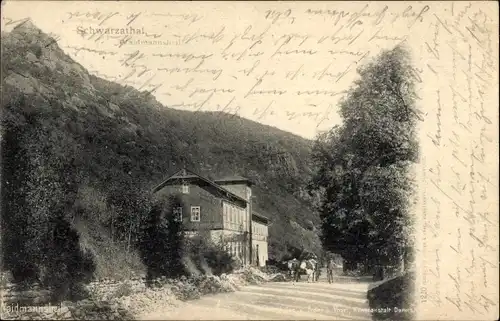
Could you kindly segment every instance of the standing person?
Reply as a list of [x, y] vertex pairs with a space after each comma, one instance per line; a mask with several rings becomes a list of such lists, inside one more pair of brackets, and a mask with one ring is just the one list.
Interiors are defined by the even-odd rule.
[[287, 264], [288, 270], [291, 277], [294, 282], [298, 282], [300, 277], [300, 273], [299, 269], [300, 261], [299, 261], [295, 258], [293, 259], [288, 261]]
[[327, 275], [328, 283], [330, 283], [330, 285], [333, 281], [333, 270], [335, 266], [333, 258], [329, 258], [327, 265]]

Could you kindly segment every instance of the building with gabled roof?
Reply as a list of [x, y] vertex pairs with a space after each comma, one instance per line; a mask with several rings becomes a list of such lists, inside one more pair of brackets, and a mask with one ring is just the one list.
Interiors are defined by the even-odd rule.
[[182, 220], [184, 229], [188, 235], [199, 234], [205, 234], [215, 242], [221, 242], [229, 253], [241, 260], [244, 265], [255, 265], [264, 266], [268, 258], [268, 232], [269, 218], [252, 211], [252, 191], [253, 181], [240, 176], [235, 176], [212, 180], [186, 169], [182, 169], [170, 176], [153, 189], [153, 193], [158, 196], [177, 195], [181, 201], [182, 206], [174, 210], [179, 220]]

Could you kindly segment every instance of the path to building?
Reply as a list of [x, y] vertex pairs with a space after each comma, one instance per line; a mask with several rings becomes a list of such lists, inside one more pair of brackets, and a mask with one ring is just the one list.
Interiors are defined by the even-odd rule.
[[344, 277], [339, 277], [334, 284], [329, 284], [322, 277], [317, 283], [308, 283], [304, 281], [294, 284], [290, 282], [269, 283], [256, 286], [247, 286], [236, 292], [206, 296], [198, 300], [185, 303], [175, 307], [161, 307], [140, 317], [144, 320], [184, 320], [188, 319], [195, 320], [210, 320], [218, 319], [233, 320], [237, 319], [241, 320], [272, 319], [283, 320], [287, 319], [332, 320], [371, 320], [366, 294], [370, 283], [357, 281], [352, 278]]

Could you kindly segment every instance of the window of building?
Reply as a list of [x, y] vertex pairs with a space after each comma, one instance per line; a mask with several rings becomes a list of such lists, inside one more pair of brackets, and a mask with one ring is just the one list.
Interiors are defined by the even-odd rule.
[[191, 221], [194, 222], [199, 222], [200, 220], [201, 213], [200, 212], [200, 206], [191, 206]]
[[182, 207], [177, 207], [173, 209], [173, 210], [174, 219], [177, 221], [182, 221], [183, 216], [182, 215]]
[[187, 184], [183, 184], [182, 187], [182, 193], [185, 194], [189, 194], [189, 185]]

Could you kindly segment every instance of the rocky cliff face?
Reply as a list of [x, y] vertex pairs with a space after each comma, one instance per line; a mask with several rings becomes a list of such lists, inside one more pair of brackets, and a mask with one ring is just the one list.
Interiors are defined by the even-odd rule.
[[[96, 92], [84, 67], [75, 62], [58, 47], [56, 39], [44, 33], [28, 20], [14, 28], [8, 35], [2, 37], [2, 58], [8, 60], [3, 64], [2, 85], [14, 87], [23, 94], [37, 98], [37, 103], [47, 103], [55, 98], [68, 108], [85, 108], [84, 100], [95, 96]], [[61, 87], [62, 82], [68, 86]]]

